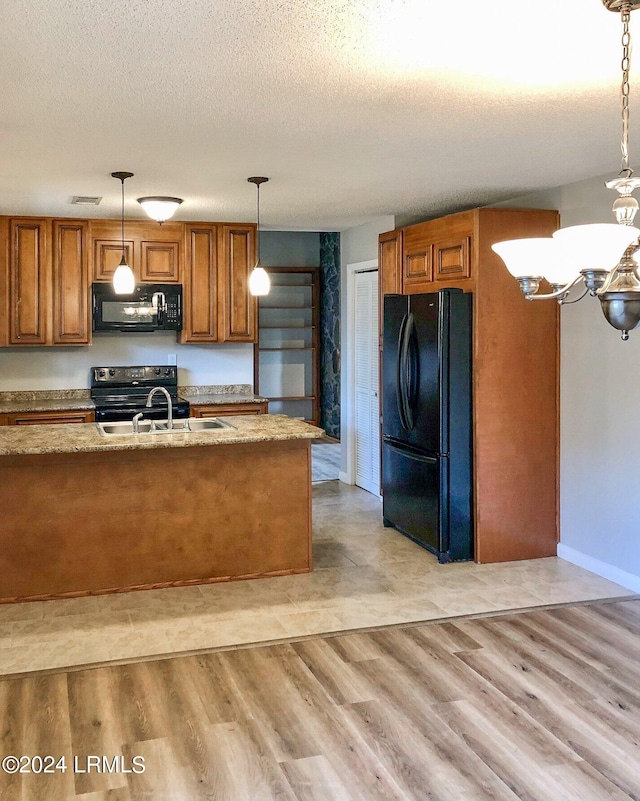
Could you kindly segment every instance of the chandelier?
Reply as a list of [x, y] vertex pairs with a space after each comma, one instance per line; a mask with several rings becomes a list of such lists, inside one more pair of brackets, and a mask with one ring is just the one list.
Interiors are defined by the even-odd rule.
[[[579, 225], [560, 229], [549, 238], [518, 239], [495, 243], [492, 248], [502, 259], [510, 273], [516, 278], [527, 301], [556, 299], [558, 303], [575, 302], [588, 294], [599, 299], [606, 320], [615, 328], [621, 331], [623, 341], [629, 340], [629, 331], [640, 325], [640, 267], [634, 256], [640, 249], [640, 230], [632, 225], [639, 205], [632, 192], [640, 186], [640, 179], [633, 177], [633, 171], [629, 166], [628, 142], [629, 120], [629, 80], [631, 45], [629, 25], [630, 12], [640, 7], [640, 0], [601, 0], [607, 10], [620, 13], [622, 24], [622, 79], [621, 90], [622, 132], [621, 143], [622, 165], [617, 178], [604, 185], [619, 192], [612, 209], [618, 223]], [[538, 295], [540, 284], [544, 278], [551, 286], [552, 292]], [[568, 300], [570, 290], [582, 284], [583, 293], [573, 300]]]

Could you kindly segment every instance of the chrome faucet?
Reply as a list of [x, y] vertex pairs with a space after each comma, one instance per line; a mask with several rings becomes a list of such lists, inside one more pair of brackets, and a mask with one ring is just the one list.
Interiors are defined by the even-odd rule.
[[147, 409], [152, 407], [152, 400], [155, 393], [162, 392], [166, 396], [168, 409], [167, 430], [173, 430], [173, 409], [171, 396], [165, 387], [158, 386], [151, 389], [147, 398], [146, 405]]
[[138, 435], [139, 431], [139, 423], [142, 418], [143, 418], [143, 414], [144, 413], [140, 412], [133, 417], [132, 422], [133, 433]]

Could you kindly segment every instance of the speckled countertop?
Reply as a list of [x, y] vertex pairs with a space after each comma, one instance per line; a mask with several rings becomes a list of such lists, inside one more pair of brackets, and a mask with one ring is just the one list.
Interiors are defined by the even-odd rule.
[[59, 453], [89, 452], [194, 447], [216, 445], [306, 439], [316, 439], [323, 436], [324, 430], [284, 415], [225, 416], [224, 420], [235, 428], [189, 433], [163, 433], [120, 436], [101, 436], [95, 423], [83, 424], [41, 425], [20, 427], [0, 426], [0, 456], [36, 455]]
[[[89, 390], [76, 389], [74, 390], [45, 390], [0, 392], [0, 413], [46, 412], [57, 411], [93, 410], [94, 406]], [[178, 395], [194, 405], [258, 403], [264, 402], [268, 399], [253, 394], [251, 385], [207, 385], [203, 386], [186, 386], [178, 388]]]
[[94, 410], [94, 404], [90, 397], [89, 390], [53, 390], [49, 391], [26, 391], [0, 392], [0, 413], [10, 413], [88, 410]]

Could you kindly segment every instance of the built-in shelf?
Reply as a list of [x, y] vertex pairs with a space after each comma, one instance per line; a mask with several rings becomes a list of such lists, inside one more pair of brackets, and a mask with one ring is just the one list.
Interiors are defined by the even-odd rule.
[[319, 424], [319, 278], [317, 268], [300, 268], [268, 267], [267, 271], [271, 280], [271, 293], [258, 299], [259, 308], [258, 342], [255, 347], [255, 382], [256, 392], [269, 400], [269, 412], [282, 413], [315, 424]]
[[259, 352], [268, 351], [311, 351], [315, 350], [314, 346], [309, 347], [258, 347]]

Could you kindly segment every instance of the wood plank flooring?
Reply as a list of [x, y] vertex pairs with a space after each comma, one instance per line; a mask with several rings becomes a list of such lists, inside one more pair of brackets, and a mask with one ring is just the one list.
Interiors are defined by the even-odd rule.
[[[371, 631], [125, 665], [0, 680], [0, 757], [30, 755], [66, 756], [68, 771], [51, 774], [0, 774], [1, 801], [205, 801], [333, 801], [592, 801], [640, 799], [640, 603], [637, 599]], [[120, 771], [87, 771], [87, 756], [121, 757]], [[133, 757], [144, 757], [144, 773], [130, 773]], [[73, 772], [73, 755], [83, 772]]]

